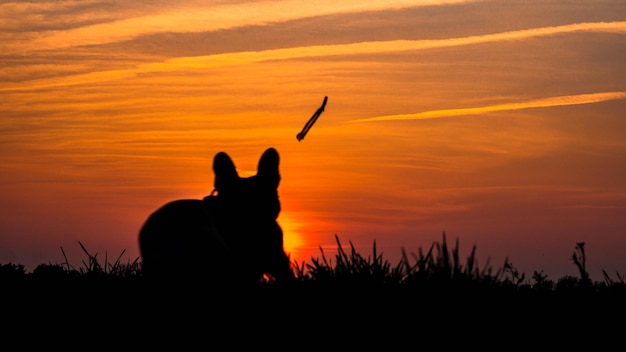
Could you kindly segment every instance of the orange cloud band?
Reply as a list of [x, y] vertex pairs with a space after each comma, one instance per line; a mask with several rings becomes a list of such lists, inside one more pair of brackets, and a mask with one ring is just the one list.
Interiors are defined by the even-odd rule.
[[469, 45], [490, 42], [517, 40], [535, 37], [575, 32], [602, 32], [626, 34], [626, 20], [616, 22], [604, 22], [582, 23], [549, 27], [545, 27], [466, 37], [431, 40], [406, 40], [374, 41], [334, 45], [324, 45], [229, 53], [212, 55], [176, 58], [158, 62], [144, 64], [127, 69], [94, 72], [60, 78], [36, 80], [26, 85], [22, 84], [12, 87], [0, 87], [0, 91], [6, 91], [35, 89], [123, 79], [139, 74], [160, 72], [177, 71], [188, 69], [206, 69], [274, 60], [282, 60], [317, 57], [385, 53]]

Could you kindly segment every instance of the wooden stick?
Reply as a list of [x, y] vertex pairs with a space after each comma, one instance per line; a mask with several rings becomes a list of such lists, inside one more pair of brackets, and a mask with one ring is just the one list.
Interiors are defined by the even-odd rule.
[[299, 142], [303, 139], [313, 125], [324, 110], [327, 102], [328, 98], [329, 97], [325, 96], [322, 104], [307, 122], [301, 131], [297, 134], [296, 138], [297, 138]]

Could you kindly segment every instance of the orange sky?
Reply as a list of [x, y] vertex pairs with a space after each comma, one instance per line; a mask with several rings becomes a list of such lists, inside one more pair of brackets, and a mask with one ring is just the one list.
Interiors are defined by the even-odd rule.
[[[288, 1], [189, 2], [183, 5], [167, 1], [140, 3], [109, 0], [6, 2], [0, 3], [0, 263], [22, 263], [30, 270], [40, 263], [63, 263], [62, 246], [71, 264], [79, 267], [84, 257], [78, 241], [99, 258], [114, 260], [124, 250], [124, 261], [138, 257], [137, 232], [148, 214], [170, 199], [205, 196], [213, 189], [212, 158], [219, 150], [229, 152], [241, 175], [253, 175], [259, 156], [268, 147], [275, 147], [281, 155], [281, 221], [288, 251], [300, 262], [320, 254], [319, 247], [333, 255], [336, 233], [346, 248], [351, 241], [363, 254], [370, 254], [373, 243], [395, 265], [403, 247], [410, 253], [440, 240], [445, 230], [450, 241], [459, 238], [462, 254], [476, 244], [479, 263], [500, 267], [506, 257], [526, 275], [542, 270], [552, 278], [579, 274], [570, 258], [577, 242], [585, 241], [591, 278], [602, 281], [602, 272], [626, 274], [626, 80], [626, 4], [622, 1], [396, 1], [328, 1], [314, 2]], [[294, 137], [324, 99], [328, 95], [326, 110], [302, 142]]]

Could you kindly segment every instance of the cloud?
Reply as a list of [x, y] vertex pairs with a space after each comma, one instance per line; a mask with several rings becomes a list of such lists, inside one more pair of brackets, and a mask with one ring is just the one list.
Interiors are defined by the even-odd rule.
[[386, 121], [431, 119], [467, 115], [474, 115], [499, 111], [516, 110], [534, 108], [551, 107], [571, 105], [587, 104], [615, 100], [626, 99], [626, 92], [605, 92], [601, 93], [596, 93], [575, 95], [551, 97], [516, 103], [512, 103], [470, 108], [448, 109], [427, 111], [418, 113], [408, 114], [380, 116], [369, 118], [351, 120], [352, 123]]
[[115, 0], [83, 0], [79, 1], [69, 0], [59, 0], [57, 1], [9, 1], [0, 3], [0, 14], [3, 18], [0, 22], [0, 32], [8, 32], [12, 34], [23, 32], [30, 32], [61, 31], [79, 27], [87, 27], [95, 24], [114, 21], [131, 15], [137, 11], [133, 7], [134, 2], [120, 3]]
[[248, 51], [210, 55], [174, 58], [160, 62], [142, 64], [130, 69], [110, 70], [56, 78], [35, 80], [28, 84], [17, 87], [0, 88], [0, 91], [24, 90], [63, 86], [128, 78], [138, 74], [147, 73], [178, 71], [189, 69], [205, 69], [274, 60], [281, 60], [305, 58], [386, 53], [460, 46], [492, 42], [508, 41], [576, 32], [591, 32], [626, 33], [626, 20], [615, 22], [595, 22], [536, 28], [482, 35], [433, 40], [406, 40], [372, 41], [344, 44], [306, 46], [256, 51]]
[[[63, 30], [53, 30], [40, 32], [34, 37], [28, 36], [27, 39], [3, 44], [4, 53], [70, 48], [79, 46], [104, 44], [130, 40], [141, 36], [159, 33], [181, 33], [208, 32], [246, 26], [281, 22], [309, 17], [397, 9], [421, 6], [428, 6], [475, 2], [481, 0], [421, 0], [397, 0], [392, 3], [378, 0], [348, 0], [339, 2], [332, 0], [323, 0], [309, 3], [295, 0], [253, 2], [215, 5], [200, 7], [195, 3], [194, 7], [184, 6], [164, 10], [160, 13], [126, 18], [111, 18], [103, 22], [92, 24], [87, 22], [83, 25]], [[20, 11], [28, 15], [30, 7], [24, 8], [15, 6], [4, 7], [14, 13]], [[16, 28], [19, 24], [12, 20], [9, 28]], [[32, 25], [25, 21], [22, 25], [27, 27]], [[47, 8], [41, 7], [42, 12]]]

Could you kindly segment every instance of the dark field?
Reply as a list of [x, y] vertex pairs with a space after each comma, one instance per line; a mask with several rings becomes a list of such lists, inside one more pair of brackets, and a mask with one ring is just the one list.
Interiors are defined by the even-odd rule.
[[[33, 272], [25, 272], [22, 265], [9, 263], [0, 266], [4, 320], [23, 330], [92, 334], [98, 331], [116, 341], [125, 333], [137, 338], [132, 332], [146, 329], [157, 338], [167, 338], [180, 329], [194, 331], [205, 325], [203, 332], [193, 338], [208, 338], [221, 331], [260, 334], [268, 338], [286, 333], [325, 339], [330, 336], [372, 339], [373, 345], [387, 339], [390, 347], [395, 342], [445, 335], [455, 344], [460, 336], [473, 335], [480, 342], [506, 336], [511, 344], [515, 339], [542, 338], [576, 339], [593, 337], [607, 343], [621, 338], [626, 323], [626, 284], [622, 276], [611, 277], [605, 273], [604, 281], [592, 282], [585, 269], [584, 244], [578, 244], [571, 258], [581, 274], [577, 277], [564, 277], [554, 281], [537, 272], [528, 277], [507, 263], [501, 268], [477, 268], [473, 254], [464, 259], [458, 257], [458, 245], [450, 247], [444, 235], [443, 240], [394, 266], [377, 254], [375, 245], [372, 253], [365, 256], [341, 245], [332, 259], [323, 254], [309, 263], [295, 265], [296, 281], [280, 284], [268, 278], [259, 282], [212, 285], [210, 278], [162, 282], [149, 281], [141, 275], [141, 263], [100, 262], [83, 247], [87, 258], [78, 269], [68, 263], [39, 265]], [[241, 336], [232, 343], [246, 341]]]

